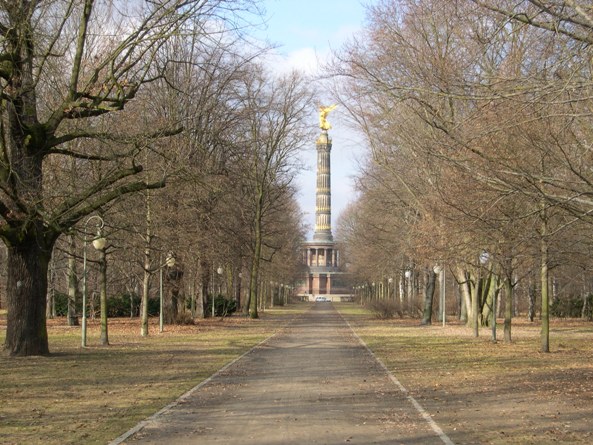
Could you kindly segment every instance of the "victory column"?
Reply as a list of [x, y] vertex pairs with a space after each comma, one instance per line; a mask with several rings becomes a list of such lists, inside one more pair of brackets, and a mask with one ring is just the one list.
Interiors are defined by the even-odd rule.
[[321, 132], [316, 141], [317, 155], [316, 200], [315, 229], [312, 241], [303, 244], [303, 261], [307, 268], [307, 274], [303, 279], [299, 291], [301, 296], [312, 301], [318, 298], [324, 298], [334, 301], [339, 301], [349, 294], [348, 289], [341, 289], [336, 279], [342, 274], [339, 270], [339, 252], [335, 244], [332, 233], [331, 222], [331, 155], [332, 142], [327, 131], [332, 128], [326, 117], [337, 105], [319, 107], [319, 125]]

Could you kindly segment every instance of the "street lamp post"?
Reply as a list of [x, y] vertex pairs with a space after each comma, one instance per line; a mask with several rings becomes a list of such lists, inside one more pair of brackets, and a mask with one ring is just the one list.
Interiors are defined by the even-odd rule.
[[442, 326], [445, 327], [446, 325], [446, 279], [444, 266], [441, 272], [440, 283], [441, 296], [442, 304]]
[[241, 308], [241, 301], [242, 281], [243, 276], [242, 272], [239, 272], [238, 275], [237, 287], [236, 296], [236, 302], [237, 310], [238, 312]]
[[87, 237], [87, 227], [89, 222], [95, 218], [97, 221], [97, 235], [92, 242], [94, 247], [99, 250], [103, 250], [107, 241], [102, 235], [102, 230], [104, 226], [104, 221], [99, 215], [93, 215], [87, 219], [84, 225], [83, 248], [83, 277], [82, 324], [81, 346], [86, 348], [87, 342], [87, 323], [86, 321], [87, 317], [86, 313], [87, 301], [87, 281], [86, 277], [87, 273], [87, 257], [86, 253]]
[[[221, 265], [217, 268], [218, 280], [218, 294], [221, 295], [221, 281], [224, 270]], [[213, 296], [212, 303], [212, 316], [214, 319], [215, 315], [215, 300], [216, 300], [215, 296]]]
[[412, 306], [412, 271], [408, 269], [404, 271], [405, 281], [405, 290], [407, 301], [408, 308], [411, 312]]
[[[271, 281], [270, 284], [270, 301], [271, 301], [270, 305], [273, 306], [273, 303], [275, 295], [277, 291], [277, 286], [279, 290], [279, 283], [275, 282], [276, 281]], [[262, 301], [263, 307], [262, 305], [263, 310], [265, 310], [265, 306], [266, 300], [265, 295], [262, 299]]]
[[[278, 283], [274, 283], [274, 288], [271, 294], [270, 299], [270, 308], [273, 308], [274, 306], [274, 300], [277, 293], [278, 296], [278, 301], [281, 297], [281, 287], [282, 285]], [[265, 309], [265, 305], [264, 303], [264, 307]], [[277, 291], [276, 289], [277, 286]]]
[[365, 283], [364, 282], [362, 293], [364, 297], [364, 303], [361, 305], [364, 306], [369, 300], [369, 284]]

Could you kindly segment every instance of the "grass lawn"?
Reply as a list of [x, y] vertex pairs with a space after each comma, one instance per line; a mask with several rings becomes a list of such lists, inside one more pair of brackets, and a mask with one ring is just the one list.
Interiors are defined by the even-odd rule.
[[[110, 319], [109, 324], [110, 347], [99, 347], [99, 321], [88, 320], [88, 348], [80, 348], [80, 327], [67, 327], [64, 317], [47, 321], [51, 355], [46, 357], [9, 358], [4, 351], [0, 358], [0, 444], [104, 444], [126, 431], [138, 422], [151, 415], [284, 326], [292, 317], [306, 309], [308, 305], [292, 305], [260, 313], [261, 318], [257, 320], [236, 316], [222, 320], [199, 320], [195, 326], [165, 326], [165, 332], [158, 334], [158, 320], [151, 320], [150, 335], [144, 338], [139, 336], [140, 328], [139, 319]], [[0, 342], [4, 342], [6, 322], [5, 313], [0, 315]]]
[[[482, 329], [479, 338], [473, 338], [471, 329], [456, 323], [420, 326], [418, 320], [405, 319], [377, 320], [356, 304], [333, 304], [368, 346], [456, 444], [584, 444], [593, 442], [593, 323], [576, 320], [554, 320], [551, 325], [551, 354], [539, 353], [539, 326], [519, 319], [513, 320], [513, 344], [491, 343], [489, 329]], [[80, 327], [67, 327], [63, 318], [49, 321], [48, 329], [52, 356], [46, 357], [9, 358], [4, 351], [0, 357], [0, 440], [1, 444], [105, 444], [166, 405], [284, 326], [295, 316], [308, 308], [308, 303], [265, 311], [257, 321], [237, 316], [225, 319], [201, 320], [191, 326], [166, 326], [164, 333], [158, 334], [158, 320], [151, 320], [150, 335], [142, 339], [138, 319], [110, 319], [110, 347], [100, 347], [98, 322], [89, 322], [89, 348], [80, 348]], [[5, 340], [5, 315], [0, 314], [0, 342]]]
[[513, 344], [503, 344], [503, 326], [498, 324], [498, 343], [492, 343], [490, 328], [482, 328], [478, 338], [474, 338], [472, 329], [458, 323], [448, 323], [445, 328], [439, 323], [429, 326], [420, 326], [419, 320], [404, 319], [378, 320], [356, 305], [334, 304], [360, 337], [456, 444], [556, 444], [593, 443], [593, 323], [580, 320], [555, 320], [551, 321], [551, 353], [540, 353], [540, 325], [516, 317], [512, 325]]

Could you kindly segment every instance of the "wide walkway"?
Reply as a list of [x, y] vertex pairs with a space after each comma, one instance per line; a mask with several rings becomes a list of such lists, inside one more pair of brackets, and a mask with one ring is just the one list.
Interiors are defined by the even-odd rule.
[[374, 444], [441, 444], [448, 441], [439, 436], [420, 413], [421, 407], [415, 406], [356, 336], [330, 303], [316, 303], [312, 309], [292, 323], [284, 330], [237, 361], [175, 405], [155, 416], [134, 434], [119, 443], [136, 444], [239, 444], [243, 445]]

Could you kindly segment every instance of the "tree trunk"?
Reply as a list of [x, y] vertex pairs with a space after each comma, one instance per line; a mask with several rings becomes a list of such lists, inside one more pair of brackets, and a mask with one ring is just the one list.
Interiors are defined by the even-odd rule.
[[205, 307], [204, 303], [206, 300], [205, 288], [203, 284], [201, 282], [200, 284], [197, 291], [196, 310], [196, 317], [199, 318], [205, 318]]
[[467, 324], [468, 322], [468, 313], [466, 305], [465, 300], [462, 295], [462, 291], [461, 286], [456, 283], [455, 290], [455, 294], [457, 309], [458, 309], [459, 319], [462, 323]]
[[258, 287], [257, 285], [259, 277], [259, 267], [261, 255], [262, 239], [262, 231], [261, 227], [263, 198], [263, 191], [258, 189], [258, 195], [254, 220], [254, 247], [250, 278], [250, 305], [249, 314], [251, 318], [259, 318], [258, 311]]
[[504, 332], [504, 342], [509, 344], [512, 342], [511, 329], [513, 310], [513, 293], [512, 274], [509, 276], [505, 277], [505, 309]]
[[492, 311], [491, 316], [492, 314], [491, 327], [491, 340], [493, 343], [497, 343], [497, 303], [500, 299], [498, 293], [499, 295], [499, 287], [497, 286], [492, 296]]
[[[141, 306], [141, 336], [149, 336], [148, 319], [148, 309], [149, 291], [151, 272], [151, 248], [153, 236], [152, 233], [152, 211], [150, 190], [147, 190], [145, 194], [145, 222], [146, 226], [144, 238], [144, 264], [143, 287]], [[163, 264], [159, 264], [159, 268], [163, 267]]]
[[56, 316], [55, 295], [55, 266], [54, 261], [52, 256], [49, 266], [49, 274], [48, 293], [46, 305], [46, 319], [52, 319]]
[[183, 271], [174, 265], [167, 273], [166, 280], [168, 287], [164, 304], [164, 324], [174, 324], [177, 322], [179, 313], [178, 301], [179, 297], [179, 291], [181, 287], [181, 280], [183, 276]]
[[[150, 269], [151, 264], [150, 259], [150, 246], [145, 246], [146, 248], [144, 254], [144, 263], [143, 284], [141, 304], [141, 336], [149, 336], [148, 319], [148, 310], [149, 290], [151, 274]], [[158, 265], [161, 267], [163, 265]]]
[[403, 270], [403, 266], [402, 264], [402, 269], [399, 276], [398, 281], [399, 284], [398, 289], [398, 303], [400, 310], [400, 311], [403, 315], [404, 309], [404, 302], [406, 286], [405, 283], [406, 278], [405, 277], [405, 271]]
[[251, 290], [252, 282], [250, 277], [249, 281], [248, 288], [246, 293], [245, 302], [243, 306], [243, 314], [248, 317], [251, 303]]
[[528, 320], [533, 323], [535, 316], [536, 293], [536, 285], [532, 277], [531, 272], [528, 287], [528, 296], [529, 300], [528, 315]]
[[76, 260], [74, 255], [75, 249], [75, 240], [74, 235], [70, 234], [68, 237], [69, 250], [68, 257], [68, 286], [67, 317], [69, 326], [76, 326], [79, 324], [76, 312], [76, 297], [78, 293], [78, 280], [76, 272]]
[[189, 284], [189, 290], [188, 290], [190, 297], [190, 312], [193, 320], [196, 316], [196, 299], [195, 282], [195, 278], [193, 275], [192, 278]]
[[468, 273], [460, 267], [456, 267], [453, 271], [456, 280], [459, 286], [459, 291], [461, 295], [462, 304], [460, 318], [463, 322], [462, 316], [465, 315], [465, 320], [469, 325], [473, 319], [472, 308], [472, 296], [470, 284], [470, 278]]
[[589, 292], [586, 292], [583, 296], [583, 305], [581, 313], [581, 318], [584, 320], [591, 321], [592, 319], [591, 302], [591, 297]]
[[557, 301], [559, 297], [559, 285], [558, 280], [556, 276], [553, 276], [551, 280], [552, 284], [551, 285], [552, 289], [551, 302], [553, 303]]
[[201, 276], [201, 292], [202, 308], [201, 313], [202, 318], [206, 318], [207, 314], [208, 297], [208, 291], [210, 284], [211, 277], [210, 272], [212, 266], [211, 263], [204, 259], [200, 260]]
[[480, 288], [480, 283], [482, 282], [481, 273], [477, 277], [476, 281], [473, 288], [471, 303], [471, 317], [474, 337], [479, 337], [479, 310]]
[[481, 306], [481, 322], [482, 326], [490, 326], [492, 318], [493, 307], [494, 301], [494, 292], [492, 292], [492, 286], [488, 285], [489, 278], [482, 279], [482, 286], [483, 286], [481, 294], [482, 296], [481, 300], [483, 303]]
[[49, 350], [45, 316], [47, 285], [47, 275], [51, 248], [43, 248], [43, 244], [33, 235], [17, 244], [8, 245], [7, 276], [7, 325], [5, 347], [12, 356], [49, 355]]
[[417, 311], [416, 300], [420, 290], [419, 273], [417, 273], [415, 265], [412, 268], [412, 273], [410, 278], [409, 301], [409, 308], [411, 316], [417, 316]]
[[[545, 238], [545, 227], [540, 243], [540, 251], [541, 259], [540, 257], [541, 297], [542, 304], [541, 313], [541, 352], [550, 353], [549, 344], [549, 310], [548, 273], [548, 249], [547, 242]], [[544, 222], [542, 226], [546, 227], [546, 222]]]
[[259, 243], [259, 249], [256, 248], [253, 256], [252, 263], [250, 278], [249, 310], [249, 316], [254, 319], [259, 318], [258, 311], [258, 278], [259, 266], [259, 258], [261, 246], [261, 243]]
[[168, 317], [170, 324], [175, 324], [179, 316], [179, 288], [173, 288], [171, 292], [170, 306], [169, 307], [170, 312]]
[[421, 324], [426, 325], [430, 325], [431, 321], [433, 305], [433, 300], [435, 291], [436, 275], [432, 268], [427, 268], [425, 273], [426, 281], [425, 289], [424, 294], [424, 301], [423, 316]]
[[241, 295], [242, 287], [242, 275], [240, 271], [238, 272], [236, 279], [237, 279], [237, 283], [235, 293], [235, 298], [237, 311], [240, 311], [242, 307]]
[[176, 309], [176, 298], [174, 295], [176, 291], [170, 281], [171, 280], [167, 280], [168, 284], [166, 287], [164, 294], [163, 311], [163, 323], [167, 325], [171, 325], [175, 323]]

